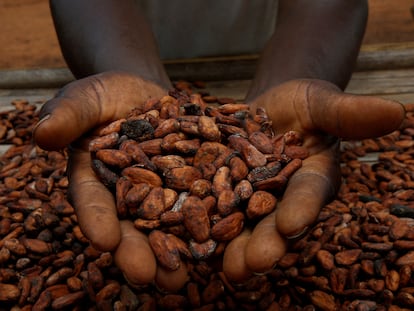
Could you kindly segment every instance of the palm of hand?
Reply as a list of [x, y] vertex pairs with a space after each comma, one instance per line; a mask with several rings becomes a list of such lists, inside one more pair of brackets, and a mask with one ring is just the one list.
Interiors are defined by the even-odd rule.
[[[265, 107], [276, 133], [283, 133], [290, 130], [295, 130], [303, 136], [303, 145], [309, 149], [309, 156], [303, 161], [303, 165], [290, 179], [282, 198], [279, 202], [276, 211], [262, 220], [251, 232], [247, 231], [231, 242], [225, 253], [223, 267], [228, 278], [235, 282], [242, 282], [253, 273], [263, 273], [269, 271], [285, 253], [288, 246], [288, 240], [300, 236], [314, 223], [321, 209], [335, 194], [340, 184], [339, 149], [339, 137], [356, 139], [383, 135], [397, 128], [402, 121], [404, 113], [398, 103], [375, 98], [361, 97], [342, 93], [337, 87], [325, 81], [313, 80], [295, 80], [277, 86], [251, 101], [252, 112], [257, 107]], [[371, 113], [363, 115], [365, 110]]]
[[321, 129], [315, 121], [329, 117], [326, 112], [333, 109], [328, 106], [334, 103], [333, 96], [338, 96], [339, 89], [335, 86], [326, 82], [311, 80], [298, 80], [283, 84], [271, 90], [252, 103], [252, 107], [263, 106], [268, 112], [270, 118], [273, 122], [273, 126], [276, 133], [281, 133], [294, 130], [300, 133], [303, 138], [303, 144], [309, 151], [309, 156], [303, 161], [303, 165], [292, 177], [277, 210], [277, 231], [287, 237], [296, 236], [301, 233], [315, 220], [321, 206], [335, 194], [340, 182], [339, 157], [339, 138]]
[[[97, 178], [91, 167], [91, 162], [88, 144], [98, 130], [110, 122], [123, 118], [133, 108], [140, 108], [150, 98], [160, 98], [168, 92], [155, 84], [125, 73], [109, 72], [76, 81], [68, 85], [53, 98], [42, 107], [41, 115], [42, 120], [37, 126], [34, 132], [35, 141], [41, 147], [48, 150], [58, 149], [70, 145], [67, 175], [70, 179], [68, 194], [76, 210], [80, 227], [84, 233], [95, 247], [102, 251], [113, 251], [115, 261], [126, 277], [133, 284], [147, 284], [154, 280], [156, 273], [162, 277], [163, 271], [157, 271], [155, 258], [148, 244], [147, 237], [136, 230], [130, 221], [119, 221], [116, 210], [113, 196]], [[60, 140], [52, 139], [57, 134]]]

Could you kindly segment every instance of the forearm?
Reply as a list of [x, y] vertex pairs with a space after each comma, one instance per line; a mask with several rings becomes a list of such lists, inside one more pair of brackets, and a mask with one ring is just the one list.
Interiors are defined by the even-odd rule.
[[51, 11], [62, 52], [67, 63], [76, 78], [80, 78], [105, 71], [116, 70], [127, 71], [166, 87], [170, 87], [170, 83], [159, 57], [158, 49], [150, 27], [143, 15], [132, 0], [50, 0]]
[[257, 72], [247, 99], [254, 98], [270, 87], [274, 86], [289, 80], [305, 78], [320, 79], [332, 82], [342, 89], [345, 88], [351, 76], [365, 31], [368, 12], [368, 5], [366, 0], [319, 0], [315, 1], [303, 0], [280, 0], [279, 5], [279, 11], [276, 28], [264, 51], [259, 63]]

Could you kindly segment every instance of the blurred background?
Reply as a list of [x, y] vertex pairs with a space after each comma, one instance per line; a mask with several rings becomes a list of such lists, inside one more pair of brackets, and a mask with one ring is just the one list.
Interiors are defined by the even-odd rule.
[[[66, 66], [60, 51], [49, 9], [48, 0], [0, 0], [0, 18], [1, 24], [0, 47], [0, 70], [17, 69], [50, 68], [61, 68]], [[368, 26], [364, 41], [365, 45], [410, 42], [414, 42], [414, 22], [412, 11], [414, 0], [369, 0], [370, 12]]]

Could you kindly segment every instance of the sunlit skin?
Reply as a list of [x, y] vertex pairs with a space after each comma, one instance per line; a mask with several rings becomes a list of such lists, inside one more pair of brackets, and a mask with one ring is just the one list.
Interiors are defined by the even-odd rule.
[[[314, 223], [322, 206], [332, 198], [338, 189], [340, 180], [339, 161], [339, 142], [341, 138], [359, 139], [384, 135], [398, 128], [405, 116], [402, 104], [380, 98], [356, 96], [343, 92], [350, 78], [364, 32], [367, 15], [367, 1], [357, 0], [281, 0], [276, 28], [263, 53], [246, 99], [253, 110], [259, 107], [265, 108], [276, 132], [295, 130], [301, 133], [311, 154], [290, 180], [283, 197], [278, 204], [276, 212], [268, 216], [249, 232], [245, 232], [228, 247], [224, 257], [224, 271], [230, 280], [240, 283], [254, 273], [262, 273], [271, 269], [285, 252], [290, 239], [299, 236]], [[74, 1], [52, 0], [51, 7], [63, 53], [71, 70], [78, 79], [67, 86], [43, 106], [41, 113], [43, 117], [34, 132], [35, 141], [40, 147], [50, 150], [70, 146], [68, 174], [70, 182], [69, 195], [78, 215], [79, 223], [84, 233], [98, 249], [113, 252], [116, 263], [131, 284], [138, 285], [167, 279], [170, 273], [158, 267], [144, 235], [133, 228], [132, 222], [118, 220], [113, 197], [92, 171], [87, 146], [97, 129], [114, 120], [124, 117], [132, 108], [141, 106], [148, 98], [160, 98], [170, 90], [172, 85], [162, 65], [150, 28], [131, 0], [115, 1], [108, 0]], [[185, 264], [183, 268], [171, 275], [179, 284], [161, 284], [164, 290], [174, 291], [187, 281]], [[239, 258], [237, 265], [227, 265], [227, 258]], [[127, 27], [138, 31], [125, 33]], [[105, 36], [96, 35], [102, 31], [105, 27]], [[109, 22], [104, 26], [101, 22], [103, 18]]]

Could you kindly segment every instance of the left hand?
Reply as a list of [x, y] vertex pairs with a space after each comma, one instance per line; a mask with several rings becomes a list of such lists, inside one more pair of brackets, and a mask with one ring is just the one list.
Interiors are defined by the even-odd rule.
[[263, 273], [271, 270], [286, 251], [289, 239], [300, 237], [315, 222], [322, 207], [332, 199], [338, 190], [341, 178], [339, 162], [339, 139], [362, 139], [382, 136], [399, 128], [405, 116], [405, 110], [400, 103], [379, 98], [346, 94], [333, 84], [320, 80], [292, 80], [270, 89], [250, 103], [252, 113], [259, 107], [265, 108], [276, 133], [283, 133], [293, 129], [303, 136], [303, 145], [309, 149], [309, 156], [303, 162], [302, 166], [290, 179], [283, 196], [274, 212], [260, 221], [252, 231], [246, 231], [230, 243], [225, 252], [223, 268], [228, 278], [234, 282], [241, 283], [254, 273]]
[[58, 150], [69, 145], [69, 155], [67, 172], [69, 180], [68, 195], [75, 209], [79, 225], [85, 235], [94, 247], [101, 251], [112, 251], [115, 263], [122, 272], [130, 284], [139, 286], [155, 282], [159, 288], [172, 290], [181, 287], [187, 278], [186, 265], [181, 265], [180, 269], [171, 272], [156, 264], [156, 259], [149, 244], [147, 235], [135, 229], [132, 221], [118, 219], [115, 200], [112, 194], [98, 178], [92, 169], [89, 148], [89, 142], [96, 136], [100, 129], [111, 122], [125, 117], [133, 108], [140, 109], [149, 98], [160, 98], [167, 94], [167, 90], [156, 84], [134, 75], [123, 72], [106, 72], [72, 82], [66, 86], [53, 98], [43, 105], [40, 114], [41, 119], [34, 130], [34, 140], [42, 148], [48, 150]]

